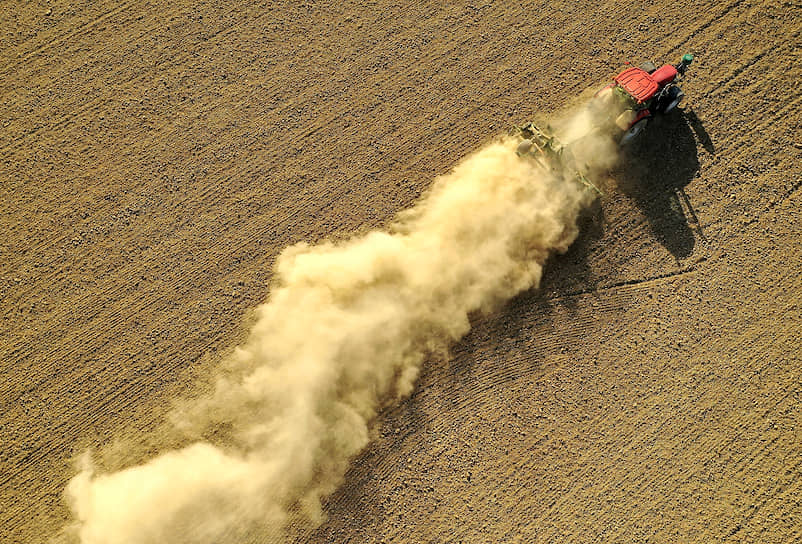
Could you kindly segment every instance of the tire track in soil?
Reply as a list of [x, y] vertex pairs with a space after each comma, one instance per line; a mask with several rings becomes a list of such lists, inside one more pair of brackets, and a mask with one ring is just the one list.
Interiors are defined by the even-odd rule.
[[21, 59], [15, 64], [11, 63], [6, 66], [6, 70], [0, 72], [0, 77], [6, 78], [10, 72], [18, 70], [24, 64], [31, 64], [26, 62], [32, 57], [37, 55], [55, 46], [85, 34], [87, 30], [100, 24], [117, 14], [126, 10], [135, 3], [129, 2], [104, 12], [99, 16], [83, 24], [79, 25], [77, 29], [62, 36], [53, 38], [41, 45], [26, 53], [19, 53], [16, 58]]

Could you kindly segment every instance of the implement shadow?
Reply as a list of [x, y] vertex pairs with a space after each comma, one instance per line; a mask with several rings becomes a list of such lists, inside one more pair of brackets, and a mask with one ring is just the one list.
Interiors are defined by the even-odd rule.
[[695, 114], [688, 114], [678, 110], [666, 116], [655, 118], [639, 139], [623, 151], [621, 163], [614, 173], [620, 191], [632, 199], [643, 212], [656, 239], [678, 260], [687, 257], [693, 252], [696, 240], [694, 229], [704, 239], [699, 222], [684, 189], [698, 173], [700, 165], [694, 133], [706, 136], [700, 138], [706, 149], [712, 149], [712, 143]]

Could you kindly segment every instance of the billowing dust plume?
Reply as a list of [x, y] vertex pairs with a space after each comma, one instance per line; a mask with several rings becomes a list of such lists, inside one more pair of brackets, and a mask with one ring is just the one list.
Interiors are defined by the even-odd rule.
[[[286, 525], [299, 519], [322, 521], [321, 500], [340, 485], [350, 460], [368, 444], [370, 424], [384, 405], [410, 393], [422, 363], [433, 354], [441, 353], [470, 330], [470, 312], [491, 310], [522, 291], [537, 285], [548, 255], [566, 250], [577, 235], [576, 216], [595, 195], [577, 182], [571, 169], [515, 155], [516, 140], [501, 140], [482, 149], [439, 178], [418, 205], [400, 215], [388, 232], [372, 232], [344, 243], [292, 246], [280, 254], [275, 271], [276, 283], [247, 340], [234, 354], [233, 371], [218, 383], [214, 393], [184, 411], [186, 428], [198, 438], [211, 427], [225, 429], [227, 439], [214, 445], [202, 440], [119, 472], [97, 474], [89, 463], [69, 483], [66, 494], [76, 520], [72, 530], [82, 544], [239, 543], [259, 534], [259, 541], [281, 541]], [[592, 157], [596, 166], [616, 155], [612, 148], [599, 149], [594, 141]], [[568, 129], [585, 122], [576, 117], [565, 125]]]

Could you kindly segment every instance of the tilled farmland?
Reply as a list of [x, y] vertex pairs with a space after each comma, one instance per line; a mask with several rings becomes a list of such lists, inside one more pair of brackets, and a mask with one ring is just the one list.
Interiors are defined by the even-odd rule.
[[[466, 180], [512, 125], [570, 112], [628, 62], [676, 62], [684, 52], [697, 56], [685, 79], [683, 110], [659, 118], [598, 177], [603, 196], [566, 216], [574, 197], [556, 189], [530, 195], [534, 216], [566, 225], [520, 258], [536, 267], [500, 269], [475, 303], [464, 303], [465, 324], [405, 312], [403, 337], [431, 348], [412, 365], [406, 350], [390, 368], [372, 408], [364, 408], [368, 434], [344, 447], [337, 424], [303, 431], [329, 445], [299, 481], [312, 502], [282, 502], [281, 529], [236, 523], [242, 504], [224, 501], [203, 511], [208, 520], [235, 511], [221, 535], [235, 542], [796, 542], [802, 540], [801, 395], [802, 130], [799, 97], [801, 25], [799, 2], [523, 2], [394, 3], [246, 2], [60, 2], [7, 5], [0, 13], [0, 312], [0, 542], [79, 542], [76, 515], [112, 521], [131, 505], [150, 502], [160, 516], [175, 506], [138, 477], [113, 489], [116, 502], [83, 514], [66, 489], [78, 474], [115, 475], [196, 443], [232, 456], [272, 417], [266, 397], [220, 395], [256, 362], [258, 330], [283, 330], [282, 316], [295, 319], [298, 345], [315, 344], [321, 305], [303, 314], [275, 302], [286, 285], [346, 285], [333, 299], [372, 302], [324, 262], [299, 278], [292, 256], [357, 246], [385, 231], [407, 237], [454, 225], [453, 246], [415, 246], [421, 261], [398, 264], [407, 276], [443, 280], [424, 301], [432, 307], [466, 299], [463, 280], [482, 274], [463, 265], [478, 247], [464, 241], [515, 222], [502, 198], [468, 201], [433, 230], [424, 218], [437, 200], [448, 180]], [[152, 519], [129, 517], [114, 533], [83, 533], [83, 543], [198, 542], [191, 528], [161, 534]], [[365, 343], [385, 349], [391, 326], [375, 325], [364, 337], [348, 333], [336, 353], [350, 361]], [[511, 162], [486, 160], [481, 171], [513, 177]], [[307, 383], [302, 373], [282, 375], [281, 395]], [[349, 374], [332, 389], [336, 414], [345, 388], [363, 375]], [[157, 474], [164, 489], [181, 487], [170, 470]], [[256, 514], [264, 487], [244, 496]], [[233, 405], [251, 415], [240, 428]], [[214, 465], [192, 471], [213, 480]]]

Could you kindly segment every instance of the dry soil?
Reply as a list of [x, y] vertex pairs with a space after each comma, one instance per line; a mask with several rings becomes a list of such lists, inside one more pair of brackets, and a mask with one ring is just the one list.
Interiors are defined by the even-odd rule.
[[476, 317], [474, 331], [456, 347], [449, 363], [428, 363], [413, 396], [380, 416], [374, 441], [355, 461], [344, 484], [327, 502], [328, 519], [321, 527], [296, 527], [297, 542], [802, 542], [801, 315], [802, 97], [802, 5], [798, 1], [438, 2], [190, 2], [53, 1], [4, 3], [0, 17], [0, 542], [44, 543], [70, 516], [61, 496], [76, 454], [124, 440], [142, 445], [127, 455], [142, 459], [161, 448], [159, 431], [173, 399], [197, 394], [223, 353], [243, 339], [250, 310], [266, 299], [274, 258], [288, 244], [347, 236], [386, 224], [459, 159], [511, 125], [559, 109], [630, 61], [675, 61], [685, 51], [697, 54], [685, 86], [685, 110], [654, 123], [605, 182], [605, 196], [582, 219], [583, 234], [568, 254], [551, 259], [542, 289], [521, 295], [493, 316]]

